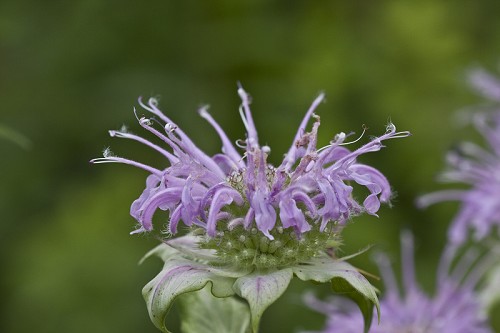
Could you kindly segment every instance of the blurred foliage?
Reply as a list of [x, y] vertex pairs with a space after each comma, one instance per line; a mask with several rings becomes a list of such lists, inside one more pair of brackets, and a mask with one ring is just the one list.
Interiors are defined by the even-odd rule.
[[[106, 130], [120, 127], [124, 122], [139, 133], [132, 110], [138, 96], [161, 96], [160, 106], [204, 149], [214, 154], [221, 146], [216, 136], [196, 113], [197, 106], [210, 102], [212, 114], [235, 140], [244, 136], [237, 110], [236, 82], [240, 81], [254, 98], [253, 109], [261, 140], [273, 148], [271, 159], [277, 162], [286, 150], [305, 110], [320, 90], [326, 92], [328, 101], [319, 108], [321, 118], [320, 141], [325, 145], [337, 132], [361, 131], [362, 124], [369, 126], [369, 135], [381, 134], [389, 118], [401, 129], [410, 130], [414, 137], [388, 143], [388, 149], [363, 159], [385, 172], [398, 193], [393, 208], [382, 209], [379, 219], [363, 216], [345, 230], [345, 253], [351, 253], [371, 243], [397, 257], [400, 228], [410, 228], [416, 232], [418, 265], [423, 286], [431, 292], [435, 268], [450, 219], [456, 210], [455, 204], [443, 204], [423, 212], [414, 209], [414, 196], [437, 189], [433, 176], [443, 167], [443, 153], [454, 142], [472, 131], [454, 126], [454, 111], [480, 101], [466, 85], [464, 72], [479, 63], [493, 69], [500, 57], [500, 2], [493, 0], [467, 1], [282, 1], [194, 1], [148, 0], [144, 1], [88, 0], [63, 1], [5, 0], [0, 2], [0, 123], [24, 134], [33, 144], [30, 151], [0, 140], [0, 229], [2, 310], [0, 320], [0, 332], [154, 332], [139, 290], [157, 273], [161, 263], [148, 262], [138, 268], [137, 260], [157, 242], [147, 237], [129, 236], [135, 222], [128, 215], [128, 205], [141, 193], [146, 174], [123, 166], [88, 167], [88, 160], [99, 155], [101, 149], [111, 144], [116, 153], [159, 166], [164, 163], [158, 155], [134, 143], [109, 140]], [[327, 295], [328, 288], [296, 282], [263, 316], [262, 332], [286, 332], [323, 327], [322, 316], [303, 307], [300, 293], [307, 288]], [[370, 272], [377, 272], [368, 254], [352, 261]]]
[[8, 140], [13, 143], [24, 149], [28, 149], [31, 147], [31, 143], [26, 137], [12, 129], [11, 129], [0, 124], [0, 140]]

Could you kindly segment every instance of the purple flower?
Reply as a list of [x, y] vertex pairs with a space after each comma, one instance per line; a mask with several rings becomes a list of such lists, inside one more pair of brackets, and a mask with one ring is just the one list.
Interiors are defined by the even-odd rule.
[[[451, 262], [456, 258], [456, 247], [450, 245], [442, 256], [437, 277], [436, 292], [432, 298], [422, 291], [415, 280], [413, 252], [413, 240], [411, 234], [407, 233], [402, 235], [402, 261], [403, 295], [400, 291], [387, 257], [381, 255], [376, 259], [386, 288], [385, 295], [380, 301], [381, 315], [380, 324], [373, 323], [369, 332], [374, 333], [487, 333], [492, 331], [486, 321], [474, 290], [478, 281], [483, 275], [487, 267], [491, 265], [492, 257], [488, 257], [477, 261], [477, 253], [472, 249], [464, 255], [450, 273]], [[359, 312], [354, 308], [354, 304], [341, 302], [321, 302], [309, 294], [306, 300], [311, 307], [328, 315], [327, 328], [321, 332], [344, 333], [363, 332], [363, 319]]]
[[[418, 207], [425, 207], [441, 201], [457, 201], [461, 202], [460, 210], [454, 219], [452, 225], [449, 229], [449, 237], [451, 241], [458, 244], [464, 242], [467, 238], [469, 229], [474, 230], [474, 239], [480, 240], [487, 236], [493, 227], [500, 225], [500, 111], [496, 110], [488, 112], [478, 112], [473, 114], [472, 121], [478, 131], [485, 139], [489, 147], [485, 149], [471, 142], [463, 142], [447, 154], [448, 170], [442, 173], [439, 179], [443, 182], [457, 182], [469, 185], [469, 189], [457, 189], [440, 191], [422, 196], [417, 201]], [[470, 79], [475, 88], [490, 99], [500, 101], [500, 82], [482, 70], [477, 70], [471, 73]]]
[[[199, 114], [210, 123], [222, 140], [222, 152], [211, 157], [199, 149], [182, 130], [158, 109], [156, 100], [151, 98], [146, 105], [139, 100], [141, 106], [158, 118], [153, 121], [144, 117], [138, 119], [141, 126], [159, 138], [170, 149], [165, 149], [139, 136], [123, 131], [110, 131], [111, 136], [136, 140], [157, 151], [167, 159], [169, 166], [162, 170], [131, 160], [114, 156], [107, 150], [104, 157], [92, 160], [93, 163], [125, 163], [141, 168], [150, 173], [143, 194], [131, 205], [131, 214], [141, 225], [133, 233], [152, 231], [152, 215], [159, 209], [169, 211], [167, 233], [176, 235], [180, 222], [192, 229], [187, 235], [167, 240], [148, 254], [158, 256], [165, 262], [162, 271], [142, 290], [152, 322], [163, 332], [168, 332], [166, 324], [169, 309], [179, 296], [198, 292], [209, 284], [211, 295], [220, 298], [239, 296], [248, 302], [252, 332], [257, 332], [261, 315], [265, 309], [284, 293], [294, 275], [304, 281], [331, 282], [332, 288], [352, 297], [358, 302], [368, 328], [375, 306], [378, 310], [378, 299], [374, 288], [358, 270], [333, 254], [339, 243], [339, 232], [349, 218], [364, 211], [375, 216], [381, 203], [388, 202], [391, 196], [389, 183], [382, 173], [372, 167], [356, 162], [357, 157], [363, 154], [380, 150], [384, 140], [409, 136], [409, 132], [396, 132], [395, 125], [389, 124], [385, 134], [352, 151], [344, 146], [355, 142], [345, 142], [348, 135], [340, 133], [326, 146], [317, 148], [317, 134], [320, 123], [319, 117], [313, 113], [324, 98], [323, 93], [316, 98], [301, 123], [293, 141], [281, 164], [276, 167], [266, 162], [271, 148], [260, 145], [249, 106], [250, 98], [240, 86], [238, 93], [242, 100], [240, 114], [247, 132], [245, 140], [237, 142], [237, 147], [244, 149], [241, 155], [204, 106]], [[369, 192], [361, 206], [352, 196], [354, 184], [365, 187]], [[306, 128], [311, 117], [315, 119], [311, 130], [307, 133]], [[166, 124], [159, 131], [154, 125], [160, 121]]]
[[[222, 140], [222, 152], [211, 157], [199, 149], [184, 132], [159, 110], [155, 99], [150, 99], [146, 105], [139, 99], [141, 106], [165, 123], [164, 129], [155, 129], [153, 120], [143, 117], [138, 119], [141, 126], [155, 135], [168, 146], [168, 150], [141, 137], [124, 131], [110, 131], [111, 136], [136, 140], [158, 151], [169, 162], [169, 166], [162, 170], [105, 152], [105, 156], [90, 161], [94, 163], [115, 162], [129, 164], [143, 169], [150, 173], [143, 194], [131, 205], [131, 214], [141, 225], [133, 234], [153, 230], [152, 217], [157, 209], [166, 210], [170, 213], [167, 233], [176, 234], [181, 220], [185, 225], [202, 228], [209, 237], [216, 237], [239, 226], [247, 230], [255, 228], [270, 240], [274, 240], [277, 227], [292, 230], [299, 238], [316, 226], [323, 232], [331, 222], [341, 226], [353, 215], [363, 211], [376, 216], [381, 203], [389, 202], [391, 191], [388, 181], [380, 171], [356, 161], [357, 157], [363, 154], [380, 150], [384, 140], [408, 136], [409, 132], [396, 132], [395, 125], [389, 124], [385, 134], [352, 151], [346, 148], [346, 134], [340, 132], [328, 145], [321, 148], [317, 148], [317, 132], [321, 121], [313, 112], [324, 99], [323, 94], [319, 95], [308, 110], [282, 163], [277, 168], [266, 162], [271, 148], [260, 145], [257, 133], [249, 106], [250, 98], [240, 86], [238, 93], [242, 100], [240, 114], [246, 129], [246, 139], [237, 145], [244, 149], [241, 155], [204, 106], [199, 112], [213, 127]], [[369, 193], [361, 205], [352, 198], [353, 183], [366, 187]], [[305, 131], [311, 117], [315, 119], [311, 131]]]
[[469, 81], [472, 87], [481, 94], [488, 99], [493, 101], [500, 102], [500, 81], [495, 77], [483, 69], [478, 68], [473, 70], [469, 74]]

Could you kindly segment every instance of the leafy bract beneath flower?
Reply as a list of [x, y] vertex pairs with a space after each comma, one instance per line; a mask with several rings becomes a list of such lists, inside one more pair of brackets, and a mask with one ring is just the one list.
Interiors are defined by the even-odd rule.
[[[225, 298], [237, 295], [246, 300], [249, 307], [252, 332], [257, 332], [260, 319], [265, 309], [280, 297], [288, 287], [293, 275], [304, 281], [331, 282], [333, 290], [348, 296], [357, 302], [366, 320], [366, 329], [370, 326], [374, 306], [378, 307], [378, 301], [375, 290], [367, 280], [353, 267], [340, 259], [334, 259], [325, 254], [284, 268], [272, 268], [262, 270], [246, 267], [236, 268], [231, 265], [226, 265], [212, 250], [200, 249], [198, 245], [202, 236], [189, 235], [166, 241], [145, 256], [158, 255], [165, 263], [161, 272], [143, 288], [143, 294], [146, 301], [150, 317], [155, 325], [164, 332], [168, 332], [166, 321], [168, 313], [174, 301], [178, 299], [192, 294], [208, 287], [214, 297]], [[199, 307], [199, 311], [212, 311]]]
[[[242, 100], [240, 114], [246, 129], [246, 139], [239, 145], [244, 151], [241, 155], [204, 106], [199, 112], [213, 127], [222, 140], [222, 152], [211, 157], [199, 149], [181, 129], [159, 110], [155, 99], [150, 99], [146, 104], [139, 100], [141, 106], [165, 123], [164, 129], [156, 129], [150, 119], [143, 117], [139, 119], [139, 125], [156, 136], [171, 149], [165, 149], [136, 135], [123, 131], [110, 131], [111, 136], [136, 140], [154, 149], [163, 155], [170, 165], [162, 170], [137, 162], [108, 154], [103, 158], [93, 159], [93, 163], [117, 162], [129, 164], [147, 170], [151, 175], [147, 178], [145, 192], [131, 205], [131, 214], [141, 225], [133, 234], [153, 230], [152, 218], [157, 209], [169, 211], [168, 233], [176, 235], [180, 221], [187, 226], [203, 229], [209, 237], [216, 238], [239, 227], [249, 231], [253, 230], [273, 241], [279, 228], [292, 231], [299, 237], [314, 229], [323, 232], [331, 222], [330, 231], [343, 224], [353, 215], [364, 211], [375, 216], [381, 203], [388, 202], [391, 196], [391, 191], [388, 181], [382, 173], [374, 168], [357, 162], [357, 157], [363, 154], [380, 150], [384, 140], [408, 136], [409, 132], [396, 132], [395, 125], [389, 124], [386, 133], [352, 151], [346, 148], [348, 135], [340, 133], [326, 146], [317, 148], [317, 136], [320, 120], [313, 112], [324, 99], [323, 93], [316, 98], [301, 123], [289, 149], [280, 165], [276, 167], [266, 162], [271, 148], [259, 145], [257, 133], [249, 106], [250, 98], [240, 86], [238, 93]], [[352, 196], [354, 183], [367, 189], [369, 193], [361, 205]], [[312, 116], [315, 120], [310, 131], [305, 131]]]

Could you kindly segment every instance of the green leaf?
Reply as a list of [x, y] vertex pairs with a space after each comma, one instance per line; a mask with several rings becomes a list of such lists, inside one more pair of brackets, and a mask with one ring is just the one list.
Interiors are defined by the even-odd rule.
[[252, 332], [256, 333], [258, 330], [259, 323], [264, 310], [281, 296], [287, 288], [293, 276], [292, 269], [282, 269], [282, 270], [266, 272], [254, 272], [251, 274], [238, 278], [234, 284], [233, 288], [236, 293], [243, 298], [246, 299], [250, 307], [252, 326]]
[[354, 286], [358, 284], [355, 282], [353, 283], [354, 279], [347, 279], [343, 277], [336, 277], [331, 280], [331, 285], [333, 291], [342, 295], [349, 298], [357, 304], [359, 308], [362, 313], [364, 320], [364, 332], [368, 333], [372, 323], [373, 314], [373, 310], [375, 303], [377, 306], [377, 311], [379, 315], [379, 309], [378, 300], [374, 301], [368, 298]]
[[[197, 236], [187, 235], [185, 236], [170, 240], [157, 246], [148, 252], [138, 263], [141, 264], [150, 257], [155, 256], [161, 258], [165, 263], [171, 258], [190, 261], [208, 268], [213, 273], [220, 276], [236, 278], [250, 273], [253, 269], [248, 267], [238, 268], [234, 268], [221, 265], [216, 265], [217, 257], [209, 252], [209, 250], [196, 248], [198, 239]], [[205, 262], [209, 262], [214, 264], [202, 264]]]
[[373, 306], [376, 306], [379, 320], [380, 314], [379, 302], [376, 293], [376, 288], [372, 286], [364, 276], [356, 270], [356, 268], [344, 261], [336, 260], [328, 256], [324, 256], [313, 259], [306, 263], [293, 267], [293, 271], [296, 276], [302, 280], [306, 281], [310, 280], [323, 283], [331, 280], [332, 288], [334, 291], [350, 298], [359, 306], [365, 320], [365, 332], [369, 331], [373, 315]]
[[157, 328], [164, 332], [169, 332], [165, 324], [166, 317], [173, 303], [178, 296], [204, 288], [207, 284], [211, 283], [211, 293], [217, 297], [226, 297], [231, 296], [235, 293], [232, 288], [235, 278], [215, 274], [210, 266], [183, 258], [178, 254], [169, 257], [164, 266], [163, 270], [151, 281], [143, 288], [143, 295], [147, 304], [148, 311], [151, 319]]
[[199, 247], [199, 243], [202, 237], [191, 234], [186, 235], [181, 237], [173, 238], [165, 243], [180, 252], [186, 256], [200, 260], [212, 262], [216, 262], [220, 260], [216, 254], [214, 250], [207, 249], [203, 249]]
[[5, 126], [0, 124], [0, 138], [4, 138], [7, 139], [25, 149], [30, 149], [32, 144], [30, 140], [23, 135], [16, 131]]
[[206, 287], [199, 291], [186, 294], [179, 298], [182, 306], [181, 311], [181, 331], [184, 333], [204, 333], [208, 332], [227, 333], [245, 333], [250, 331], [250, 314], [248, 305], [233, 297], [221, 298], [214, 297]]
[[172, 256], [178, 254], [178, 251], [171, 247], [166, 244], [162, 243], [151, 250], [143, 256], [139, 262], [139, 264], [141, 264], [147, 259], [152, 256], [156, 256], [160, 258], [164, 261], [166, 261]]

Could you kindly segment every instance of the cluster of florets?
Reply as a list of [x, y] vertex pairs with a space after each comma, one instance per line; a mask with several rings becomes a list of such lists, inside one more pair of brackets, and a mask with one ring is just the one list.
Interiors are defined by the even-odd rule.
[[200, 248], [215, 249], [217, 256], [222, 263], [227, 264], [233, 267], [243, 267], [254, 266], [259, 269], [288, 267], [306, 261], [311, 258], [323, 253], [329, 249], [336, 249], [340, 244], [339, 233], [328, 227], [322, 232], [316, 227], [299, 237], [294, 231], [287, 231], [280, 226], [271, 230], [272, 240], [258, 232], [256, 228], [247, 230], [241, 226], [239, 226], [229, 232], [221, 232], [221, 234], [215, 237], [205, 237], [200, 243]]
[[[357, 162], [357, 157], [363, 154], [380, 150], [384, 140], [408, 136], [409, 132], [397, 132], [394, 124], [389, 124], [385, 134], [370, 141], [354, 151], [347, 149], [346, 134], [340, 133], [326, 146], [317, 148], [317, 135], [321, 120], [313, 112], [324, 99], [323, 94], [319, 95], [308, 110], [282, 163], [277, 168], [266, 162], [271, 149], [266, 146], [260, 146], [249, 106], [250, 100], [246, 92], [240, 87], [238, 92], [242, 100], [240, 114], [247, 132], [246, 139], [237, 146], [244, 149], [242, 156], [218, 124], [209, 114], [206, 107], [200, 109], [199, 114], [212, 125], [222, 140], [222, 152], [211, 157], [199, 149], [182, 130], [158, 109], [156, 99], [150, 99], [146, 105], [139, 100], [141, 106], [166, 123], [163, 130], [156, 129], [150, 119], [143, 117], [138, 119], [141, 126], [161, 139], [172, 150], [167, 150], [138, 136], [122, 131], [110, 131], [111, 136], [136, 140], [160, 152], [171, 164], [164, 171], [130, 160], [109, 155], [91, 161], [95, 163], [117, 162], [134, 165], [151, 173], [147, 180], [145, 192], [131, 205], [131, 214], [141, 225], [133, 234], [153, 230], [152, 216], [157, 209], [169, 211], [168, 233], [176, 235], [180, 221], [192, 228], [201, 228], [211, 240], [204, 244], [212, 244], [223, 256], [240, 248], [244, 249], [235, 258], [244, 258], [243, 263], [255, 256], [254, 250], [262, 254], [272, 254], [265, 243], [274, 241], [271, 249], [277, 244], [284, 246], [282, 250], [288, 253], [298, 248], [312, 254], [327, 243], [338, 239], [338, 229], [352, 216], [361, 212], [376, 215], [381, 203], [388, 202], [391, 197], [390, 185], [382, 173], [374, 168]], [[352, 182], [367, 188], [369, 193], [361, 206], [352, 196], [353, 189]], [[305, 235], [312, 231], [321, 245], [309, 244]], [[226, 247], [233, 247], [225, 252], [218, 245], [223, 234]], [[306, 128], [311, 117], [315, 119], [311, 130], [307, 133]], [[263, 266], [274, 264], [273, 260], [261, 259]], [[327, 231], [324, 242], [316, 236]], [[303, 249], [300, 244], [308, 244]], [[248, 244], [250, 238], [253, 245]]]

